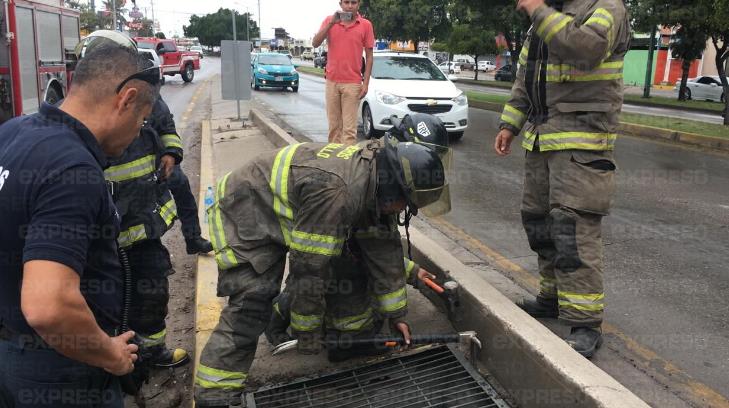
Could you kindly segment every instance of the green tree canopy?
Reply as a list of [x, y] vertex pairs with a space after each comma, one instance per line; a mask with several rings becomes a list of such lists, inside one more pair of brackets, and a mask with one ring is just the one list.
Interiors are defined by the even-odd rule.
[[411, 41], [416, 44], [421, 41], [440, 40], [445, 40], [450, 31], [451, 23], [449, 19], [449, 0], [367, 0], [362, 3], [361, 12], [373, 22], [376, 37], [394, 41]]
[[[221, 40], [232, 40], [233, 36], [231, 10], [220, 8], [216, 13], [200, 16], [194, 15], [190, 17], [190, 24], [182, 27], [185, 37], [197, 37], [202, 45], [209, 46], [220, 46]], [[250, 38], [255, 38], [260, 36], [260, 31], [256, 22], [250, 18], [250, 14], [246, 13], [242, 14], [236, 14], [236, 28], [238, 40], [245, 40], [247, 36], [246, 28]]]
[[[497, 54], [499, 50], [496, 44], [496, 36], [494, 32], [467, 24], [459, 24], [455, 25], [447, 42], [448, 48], [451, 53], [458, 54], [465, 54], [473, 57], [477, 65], [479, 56], [486, 54]], [[478, 68], [474, 69], [476, 81], [478, 78]]]

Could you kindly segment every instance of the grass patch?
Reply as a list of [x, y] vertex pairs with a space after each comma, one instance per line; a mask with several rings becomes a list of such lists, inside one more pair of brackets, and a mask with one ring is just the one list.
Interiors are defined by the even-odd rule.
[[710, 110], [711, 111], [722, 112], [724, 108], [724, 104], [715, 102], [693, 100], [687, 101], [678, 101], [677, 99], [673, 98], [658, 96], [653, 96], [646, 99], [639, 95], [624, 95], [624, 101], [628, 103], [657, 105], [674, 108]]
[[306, 66], [300, 66], [295, 69], [300, 72], [305, 73], [311, 74], [323, 77], [324, 75], [324, 71], [322, 68], [318, 68]]
[[466, 94], [470, 102], [471, 101], [475, 101], [496, 103], [505, 104], [511, 97], [507, 95], [499, 95], [486, 93], [475, 91], [466, 91]]
[[[621, 121], [627, 123], [665, 129], [682, 132], [721, 138], [729, 138], [729, 127], [722, 125], [670, 117], [637, 114], [625, 113], [621, 113]], [[467, 91], [466, 94], [470, 101], [475, 101], [488, 102], [500, 104], [505, 104], [509, 99], [509, 95], [499, 95], [486, 93], [475, 91]]]
[[681, 132], [697, 134], [707, 136], [722, 138], [729, 138], [729, 127], [722, 125], [669, 117], [645, 115], [626, 113], [621, 113], [621, 121], [627, 123], [647, 126], [672, 130]]

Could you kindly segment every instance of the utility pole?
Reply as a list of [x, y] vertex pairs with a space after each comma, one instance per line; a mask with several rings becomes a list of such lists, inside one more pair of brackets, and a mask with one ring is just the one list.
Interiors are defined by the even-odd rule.
[[114, 31], [118, 31], [117, 19], [116, 0], [110, 0], [112, 4], [112, 21], [113, 29]]
[[258, 0], [258, 18], [259, 38], [259, 44], [262, 44], [262, 40], [261, 15], [261, 11], [260, 0]]
[[152, 21], [153, 31], [155, 31], [155, 22], [154, 5], [154, 0], [151, 0], [151, 11]]
[[657, 32], [657, 27], [658, 26], [654, 25], [651, 31], [651, 35], [650, 40], [647, 65], [645, 82], [644, 87], [643, 98], [650, 98], [650, 91], [652, 86], [653, 72], [653, 60], [655, 48], [655, 39]]
[[249, 26], [250, 14], [249, 9], [250, 8], [246, 7], [246, 41], [250, 41], [249, 30]]

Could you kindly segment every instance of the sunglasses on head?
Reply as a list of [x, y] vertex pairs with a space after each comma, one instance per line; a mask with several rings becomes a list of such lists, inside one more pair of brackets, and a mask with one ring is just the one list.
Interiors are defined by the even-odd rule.
[[116, 93], [119, 93], [127, 82], [137, 79], [148, 83], [154, 87], [160, 84], [160, 72], [158, 67], [151, 67], [131, 75], [121, 82], [116, 89]]

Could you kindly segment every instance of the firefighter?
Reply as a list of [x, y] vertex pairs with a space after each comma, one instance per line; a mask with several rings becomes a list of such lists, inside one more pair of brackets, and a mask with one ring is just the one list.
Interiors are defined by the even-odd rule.
[[152, 366], [160, 368], [181, 366], [189, 361], [188, 353], [182, 349], [167, 349], [166, 344], [166, 328], [165, 321], [169, 296], [168, 275], [173, 271], [169, 253], [161, 241], [161, 237], [172, 225], [177, 216], [175, 202], [164, 179], [171, 173], [172, 167], [182, 159], [181, 145], [160, 138], [152, 125], [171, 121], [171, 115], [164, 101], [157, 97], [151, 115], [143, 126], [139, 136], [124, 152], [119, 158], [109, 158], [110, 166], [104, 171], [106, 179], [113, 184], [114, 200], [122, 220], [118, 243], [128, 261], [131, 271], [133, 288], [129, 313], [129, 325], [136, 331], [141, 355], [146, 358], [147, 367]]
[[496, 154], [503, 156], [510, 153], [510, 146], [516, 134], [523, 133], [522, 146], [526, 149], [525, 182], [521, 208], [522, 220], [530, 246], [537, 254], [541, 283], [538, 297], [519, 303], [524, 310], [535, 317], [557, 317], [572, 330], [566, 341], [579, 353], [590, 358], [602, 342], [601, 326], [604, 309], [603, 268], [601, 221], [609, 212], [615, 187], [614, 174], [616, 169], [613, 153], [623, 98], [623, 59], [629, 47], [630, 29], [625, 7], [621, 0], [582, 1], [578, 0], [552, 1], [549, 6], [542, 0], [520, 0], [517, 7], [529, 13], [532, 23], [519, 58], [520, 64], [511, 98], [504, 108], [495, 145]]
[[406, 218], [427, 206], [437, 211], [448, 199], [443, 168], [439, 158], [433, 151], [419, 144], [380, 140], [372, 140], [353, 145], [308, 143], [292, 145], [267, 155], [263, 155], [223, 177], [218, 183], [215, 204], [209, 209], [210, 231], [219, 271], [217, 295], [230, 297], [218, 323], [202, 353], [195, 381], [195, 402], [200, 407], [238, 405], [255, 354], [258, 338], [267, 326], [272, 310], [272, 301], [279, 292], [288, 252], [291, 290], [291, 327], [298, 340], [298, 352], [311, 354], [320, 352], [324, 312], [325, 283], [330, 277], [331, 261], [342, 254], [343, 247], [354, 231], [376, 229], [384, 232], [374, 239], [356, 239], [362, 263], [366, 266], [378, 314], [388, 321], [392, 330], [398, 330], [409, 340], [409, 328], [403, 320], [407, 312], [407, 297], [403, 272], [402, 247], [397, 229], [397, 215], [406, 209]]
[[[327, 333], [335, 337], [350, 336], [368, 336], [378, 333], [382, 327], [382, 320], [372, 307], [372, 297], [369, 291], [367, 268], [361, 261], [357, 240], [379, 238], [380, 233], [393, 233], [392, 239], [400, 239], [400, 234], [397, 228], [387, 231], [373, 229], [367, 230], [356, 230], [353, 234], [356, 239], [347, 242], [341, 256], [332, 261], [333, 278], [327, 283], [325, 326]], [[415, 113], [406, 115], [401, 120], [394, 116], [391, 119], [393, 126], [385, 137], [392, 136], [402, 142], [413, 141], [427, 146], [438, 153], [446, 168], [450, 153], [448, 135], [445, 125], [438, 117], [427, 114]], [[290, 323], [290, 288], [287, 286], [274, 302], [271, 320], [266, 330], [266, 338], [274, 345], [291, 339], [287, 331]], [[407, 257], [404, 260], [404, 272], [407, 283], [414, 286], [425, 277], [433, 279], [433, 275]], [[359, 348], [357, 349], [327, 349], [329, 360], [335, 362], [360, 354], [367, 354], [375, 350]]]

